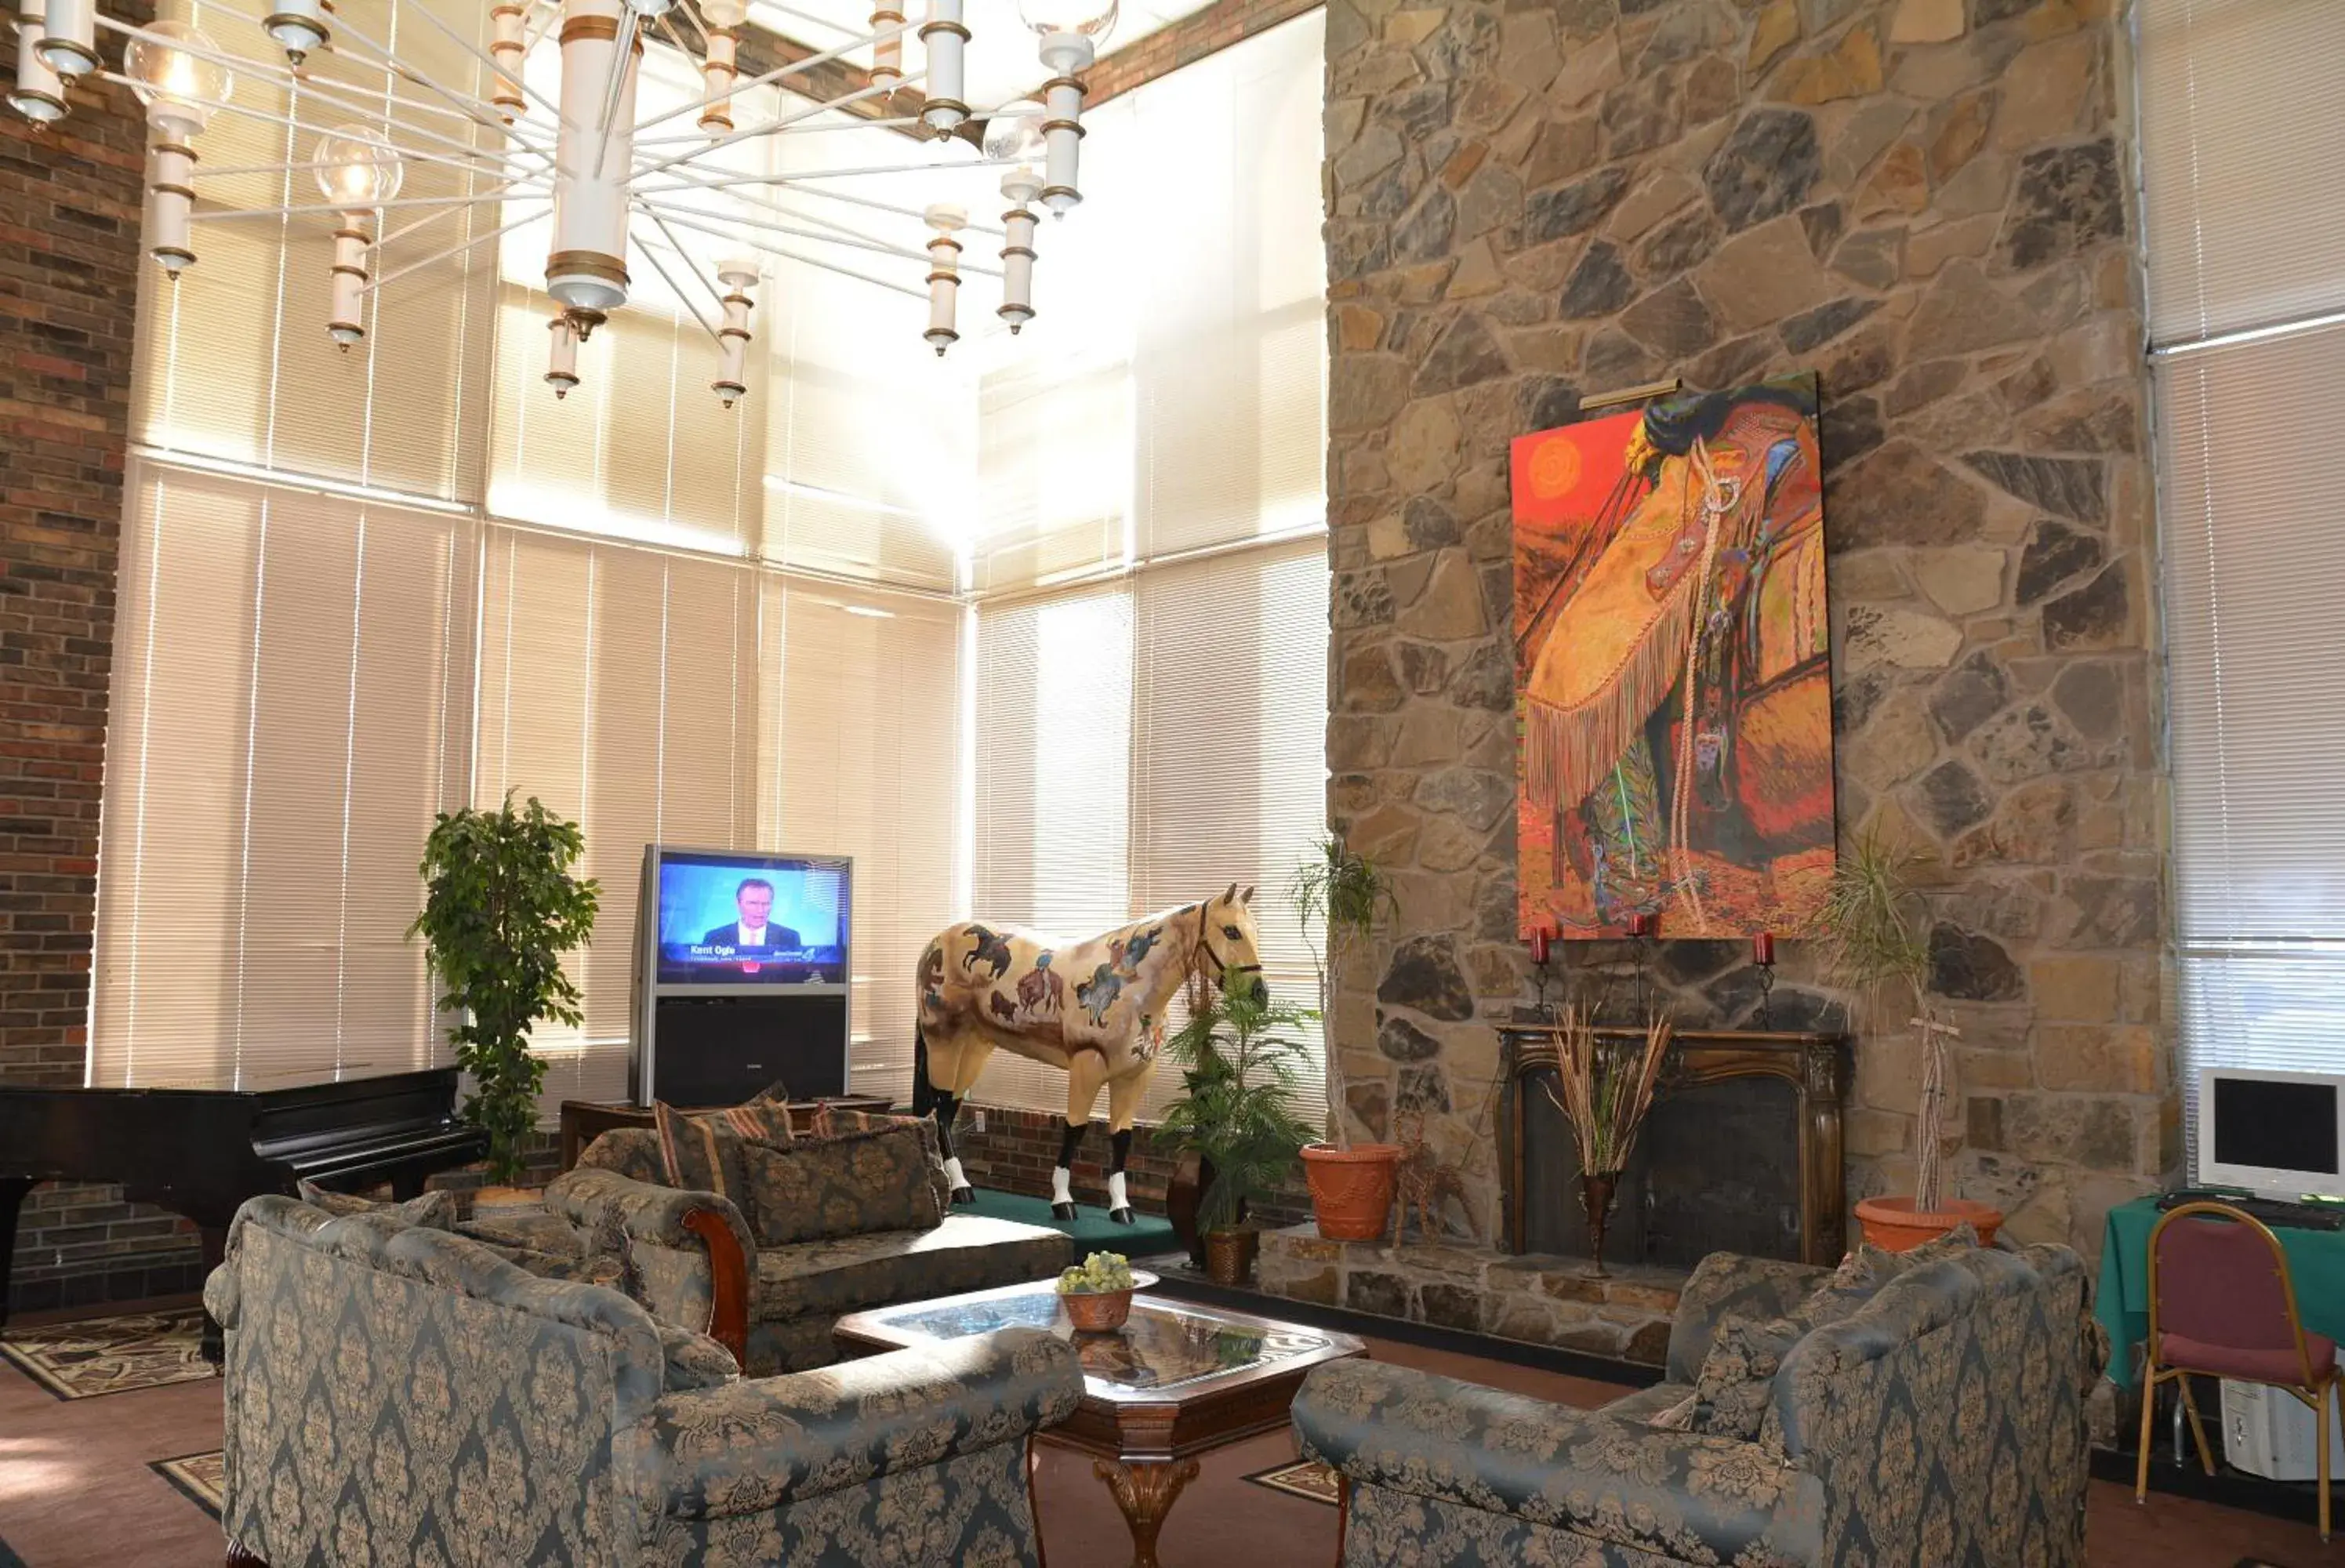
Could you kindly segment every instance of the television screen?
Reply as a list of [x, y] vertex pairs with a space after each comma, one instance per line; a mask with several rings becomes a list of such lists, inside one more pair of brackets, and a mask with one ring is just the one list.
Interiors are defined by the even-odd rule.
[[845, 858], [662, 851], [658, 869], [656, 983], [660, 986], [847, 984], [850, 916], [849, 863]]
[[2338, 1086], [2332, 1083], [2274, 1081], [2208, 1072], [2205, 1084], [2213, 1099], [2212, 1155], [2217, 1163], [2302, 1173], [2338, 1174], [2340, 1170]]

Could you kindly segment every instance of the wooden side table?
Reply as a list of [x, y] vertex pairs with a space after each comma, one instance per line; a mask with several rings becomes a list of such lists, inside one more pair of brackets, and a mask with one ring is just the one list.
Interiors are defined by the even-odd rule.
[[[603, 1133], [619, 1128], [653, 1128], [654, 1118], [652, 1108], [625, 1103], [566, 1100], [560, 1103], [560, 1171], [573, 1169], [584, 1148]], [[804, 1132], [824, 1106], [866, 1112], [886, 1112], [891, 1108], [890, 1097], [877, 1095], [849, 1095], [807, 1101], [791, 1101], [788, 1106], [794, 1129]]]
[[1111, 1333], [1075, 1333], [1067, 1323], [1052, 1282], [1043, 1280], [852, 1314], [838, 1320], [833, 1334], [844, 1353], [867, 1354], [1019, 1326], [1056, 1329], [1071, 1338], [1084, 1367], [1086, 1393], [1071, 1418], [1036, 1440], [1091, 1454], [1095, 1473], [1119, 1504], [1133, 1540], [1132, 1568], [1159, 1568], [1156, 1543], [1166, 1517], [1185, 1485], [1198, 1474], [1197, 1454], [1285, 1424], [1294, 1397], [1310, 1369], [1330, 1361], [1365, 1355], [1365, 1344], [1353, 1336], [1160, 1298], [1139, 1297], [1124, 1327]]

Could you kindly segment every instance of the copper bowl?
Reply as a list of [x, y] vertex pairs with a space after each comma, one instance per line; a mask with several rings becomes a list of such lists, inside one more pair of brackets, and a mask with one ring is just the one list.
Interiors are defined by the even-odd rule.
[[1108, 1292], [1059, 1292], [1060, 1300], [1075, 1331], [1091, 1333], [1112, 1332], [1122, 1328], [1128, 1319], [1135, 1292], [1157, 1282], [1155, 1275], [1135, 1270], [1132, 1287]]

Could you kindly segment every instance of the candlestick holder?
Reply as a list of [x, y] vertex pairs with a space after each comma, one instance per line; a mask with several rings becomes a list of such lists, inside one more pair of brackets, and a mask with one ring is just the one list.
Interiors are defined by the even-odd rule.
[[1640, 1026], [1649, 1026], [1651, 1020], [1648, 1001], [1648, 972], [1652, 944], [1658, 926], [1658, 916], [1650, 913], [1640, 913], [1631, 917], [1630, 936], [1634, 970], [1636, 1015]]
[[1762, 1031], [1771, 1029], [1771, 993], [1775, 984], [1774, 963], [1771, 958], [1757, 965], [1761, 994], [1757, 1014], [1758, 1025]]

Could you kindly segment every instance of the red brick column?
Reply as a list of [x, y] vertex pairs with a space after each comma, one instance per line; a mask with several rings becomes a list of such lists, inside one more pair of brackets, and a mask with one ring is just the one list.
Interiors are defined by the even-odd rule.
[[[74, 92], [72, 114], [46, 131], [0, 110], [0, 1082], [78, 1085], [86, 1065], [98, 832], [140, 247], [144, 128], [134, 100], [122, 88]], [[60, 1252], [73, 1268], [156, 1244], [135, 1228], [172, 1229], [170, 1223], [135, 1216], [106, 1191], [43, 1189], [27, 1203], [18, 1240], [15, 1300], [27, 1306], [59, 1299]], [[14, 78], [14, 31], [0, 46], [0, 71]]]

